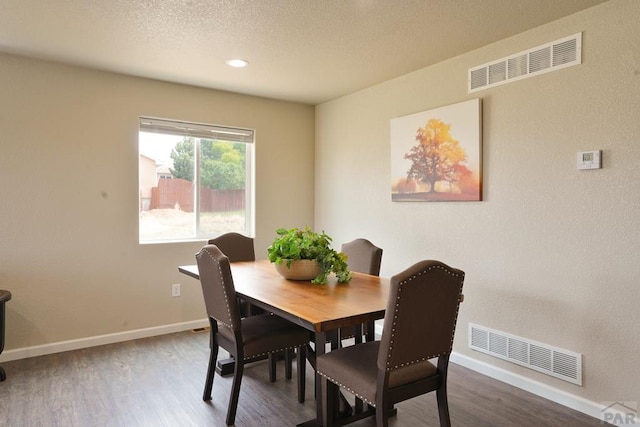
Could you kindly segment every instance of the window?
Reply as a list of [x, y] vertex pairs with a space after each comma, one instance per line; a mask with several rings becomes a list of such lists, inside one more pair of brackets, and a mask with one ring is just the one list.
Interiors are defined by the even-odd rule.
[[231, 231], [248, 235], [253, 235], [253, 162], [254, 134], [252, 130], [141, 117], [139, 124], [139, 243], [152, 243], [206, 239]]

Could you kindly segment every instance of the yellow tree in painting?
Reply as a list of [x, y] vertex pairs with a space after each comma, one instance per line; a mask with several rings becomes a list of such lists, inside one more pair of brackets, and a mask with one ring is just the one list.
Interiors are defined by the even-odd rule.
[[407, 179], [428, 183], [430, 188], [428, 192], [435, 192], [436, 182], [445, 180], [449, 185], [449, 192], [452, 188], [452, 185], [458, 182], [464, 177], [470, 175], [471, 171], [466, 167], [467, 155], [457, 140], [453, 139], [450, 133], [451, 126], [438, 119], [430, 119], [425, 127], [419, 128], [416, 135], [417, 143], [404, 157], [413, 163], [407, 173]]

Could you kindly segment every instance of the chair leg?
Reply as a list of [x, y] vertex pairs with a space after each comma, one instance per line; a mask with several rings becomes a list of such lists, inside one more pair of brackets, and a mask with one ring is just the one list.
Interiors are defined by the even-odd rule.
[[337, 417], [339, 388], [336, 384], [324, 378], [322, 380], [322, 403], [324, 411], [323, 412], [323, 427], [332, 427], [338, 424], [336, 422]]
[[436, 390], [437, 401], [440, 421], [440, 427], [451, 427], [450, 419], [447, 394], [446, 387], [446, 383], [441, 385], [441, 387]]
[[356, 344], [359, 344], [363, 342], [363, 338], [362, 325], [357, 325], [354, 329], [355, 333], [354, 335], [354, 339]]
[[306, 373], [306, 345], [298, 347], [296, 359], [297, 363], [298, 387], [298, 399], [299, 403], [304, 403], [305, 399]]
[[[388, 420], [389, 416], [392, 406], [389, 401], [387, 394], [383, 391], [378, 391], [376, 398], [376, 408], [375, 412], [376, 422], [376, 427], [388, 427]], [[381, 385], [378, 383], [378, 387]]]
[[244, 366], [244, 362], [240, 360], [236, 360], [233, 380], [230, 399], [229, 401], [226, 422], [227, 425], [232, 425], [235, 423], [235, 419], [239, 396], [240, 388], [242, 380]]
[[285, 376], [288, 381], [292, 378], [292, 349], [287, 349], [284, 351], [285, 365]]
[[440, 423], [440, 427], [450, 427], [451, 425], [448, 405], [447, 388], [447, 378], [449, 355], [441, 355], [438, 359], [438, 370], [441, 376], [440, 385], [436, 392]]
[[376, 427], [388, 427], [388, 418], [390, 413], [390, 409], [388, 408], [383, 410], [383, 409], [376, 407]]
[[269, 373], [269, 378], [270, 382], [275, 382], [276, 380], [276, 370], [277, 354], [275, 353], [271, 353], [268, 355]]
[[356, 397], [355, 399], [354, 410], [354, 411], [356, 414], [361, 413], [364, 411], [364, 404], [362, 400]]
[[366, 325], [366, 341], [368, 342], [375, 341], [375, 325], [374, 321], [368, 321]]
[[210, 345], [211, 345], [209, 361], [203, 396], [203, 400], [207, 401], [211, 400], [211, 396], [213, 383], [215, 372], [215, 366], [217, 359], [219, 347], [213, 342], [213, 337], [210, 337]]

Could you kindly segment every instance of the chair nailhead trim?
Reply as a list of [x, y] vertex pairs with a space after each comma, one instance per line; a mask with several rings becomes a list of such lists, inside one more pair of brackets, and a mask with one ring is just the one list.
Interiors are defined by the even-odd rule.
[[[416, 360], [404, 362], [397, 365], [391, 366], [391, 361], [397, 319], [399, 311], [401, 294], [404, 285], [435, 268], [443, 271], [449, 275], [455, 277], [460, 277], [461, 275], [453, 272], [446, 268], [440, 265], [434, 265], [399, 283], [392, 325], [389, 350], [387, 358], [386, 368], [386, 372], [417, 363], [426, 361], [433, 358], [440, 356], [445, 353], [442, 353], [420, 358]], [[456, 322], [454, 321], [454, 326], [450, 341], [450, 345], [452, 348], [455, 332], [455, 326]], [[454, 320], [457, 318], [459, 310], [459, 304], [458, 304]], [[461, 292], [463, 282], [460, 283], [460, 291]]]
[[[222, 287], [224, 295], [225, 302], [229, 319], [232, 319], [228, 297], [226, 291], [224, 284], [223, 276], [220, 264], [207, 250], [203, 251], [208, 255], [213, 262], [217, 265], [219, 274], [223, 285]], [[215, 319], [229, 328], [233, 331], [233, 326], [224, 321], [220, 319]]]
[[296, 346], [289, 346], [291, 347], [280, 348], [282, 349], [273, 350], [253, 355], [249, 357], [245, 357], [244, 360], [249, 360], [260, 356], [267, 355], [280, 352], [281, 351], [299, 348]]
[[338, 381], [318, 371], [317, 373], [342, 388], [343, 388], [364, 402], [371, 406], [376, 407], [375, 402], [372, 402], [362, 396], [350, 388], [346, 386]]

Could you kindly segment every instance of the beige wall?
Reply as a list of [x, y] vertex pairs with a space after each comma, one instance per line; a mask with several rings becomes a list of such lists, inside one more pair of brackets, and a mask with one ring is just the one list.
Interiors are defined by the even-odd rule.
[[[0, 288], [11, 290], [14, 299], [7, 304], [7, 350], [192, 321], [204, 318], [199, 284], [176, 273], [177, 264], [190, 263], [202, 242], [161, 245], [137, 245], [137, 119], [142, 115], [254, 128], [257, 136], [257, 194], [256, 249], [262, 258], [276, 227], [313, 225], [330, 233], [338, 243], [364, 235], [385, 249], [381, 273], [388, 276], [423, 258], [436, 258], [467, 271], [465, 294], [455, 346], [457, 352], [596, 402], [617, 400], [640, 401], [638, 360], [640, 283], [639, 248], [640, 121], [637, 117], [640, 97], [640, 1], [614, 0], [606, 4], [315, 108], [296, 104], [116, 75], [0, 54]], [[484, 119], [484, 201], [475, 203], [394, 203], [390, 202], [389, 122], [392, 118], [477, 97], [482, 98]], [[584, 387], [579, 387], [466, 349], [469, 321], [584, 354]], [[467, 68], [584, 30], [582, 65], [469, 95], [466, 91]], [[576, 151], [603, 149], [604, 169], [593, 171], [576, 171]], [[183, 283], [181, 298], [170, 297], [170, 284]]]
[[[199, 283], [176, 272], [179, 264], [194, 263], [194, 255], [203, 242], [155, 245], [138, 245], [138, 160], [137, 143], [138, 119], [140, 115], [251, 128], [256, 130], [256, 252], [263, 259], [277, 227], [313, 225], [313, 199], [314, 107], [123, 76], [0, 54], [0, 288], [12, 291], [13, 298], [7, 305], [7, 328], [5, 352], [21, 348], [192, 321], [206, 318]], [[171, 298], [171, 283], [182, 283], [182, 297]]]
[[[623, 400], [640, 402], [639, 344], [640, 254], [640, 55], [640, 1], [614, 0], [586, 11], [371, 88], [316, 107], [316, 228], [327, 230], [338, 243], [363, 236], [384, 248], [382, 275], [389, 276], [422, 259], [438, 259], [466, 271], [465, 292], [455, 343], [455, 351], [595, 402]], [[449, 203], [392, 203], [390, 194], [389, 129], [393, 118], [478, 97], [483, 100], [484, 201]], [[584, 354], [584, 385], [580, 387], [467, 349], [467, 327], [471, 322]], [[472, 94], [466, 93], [468, 68], [583, 31], [583, 64]], [[576, 152], [603, 149], [603, 170], [576, 171]]]

